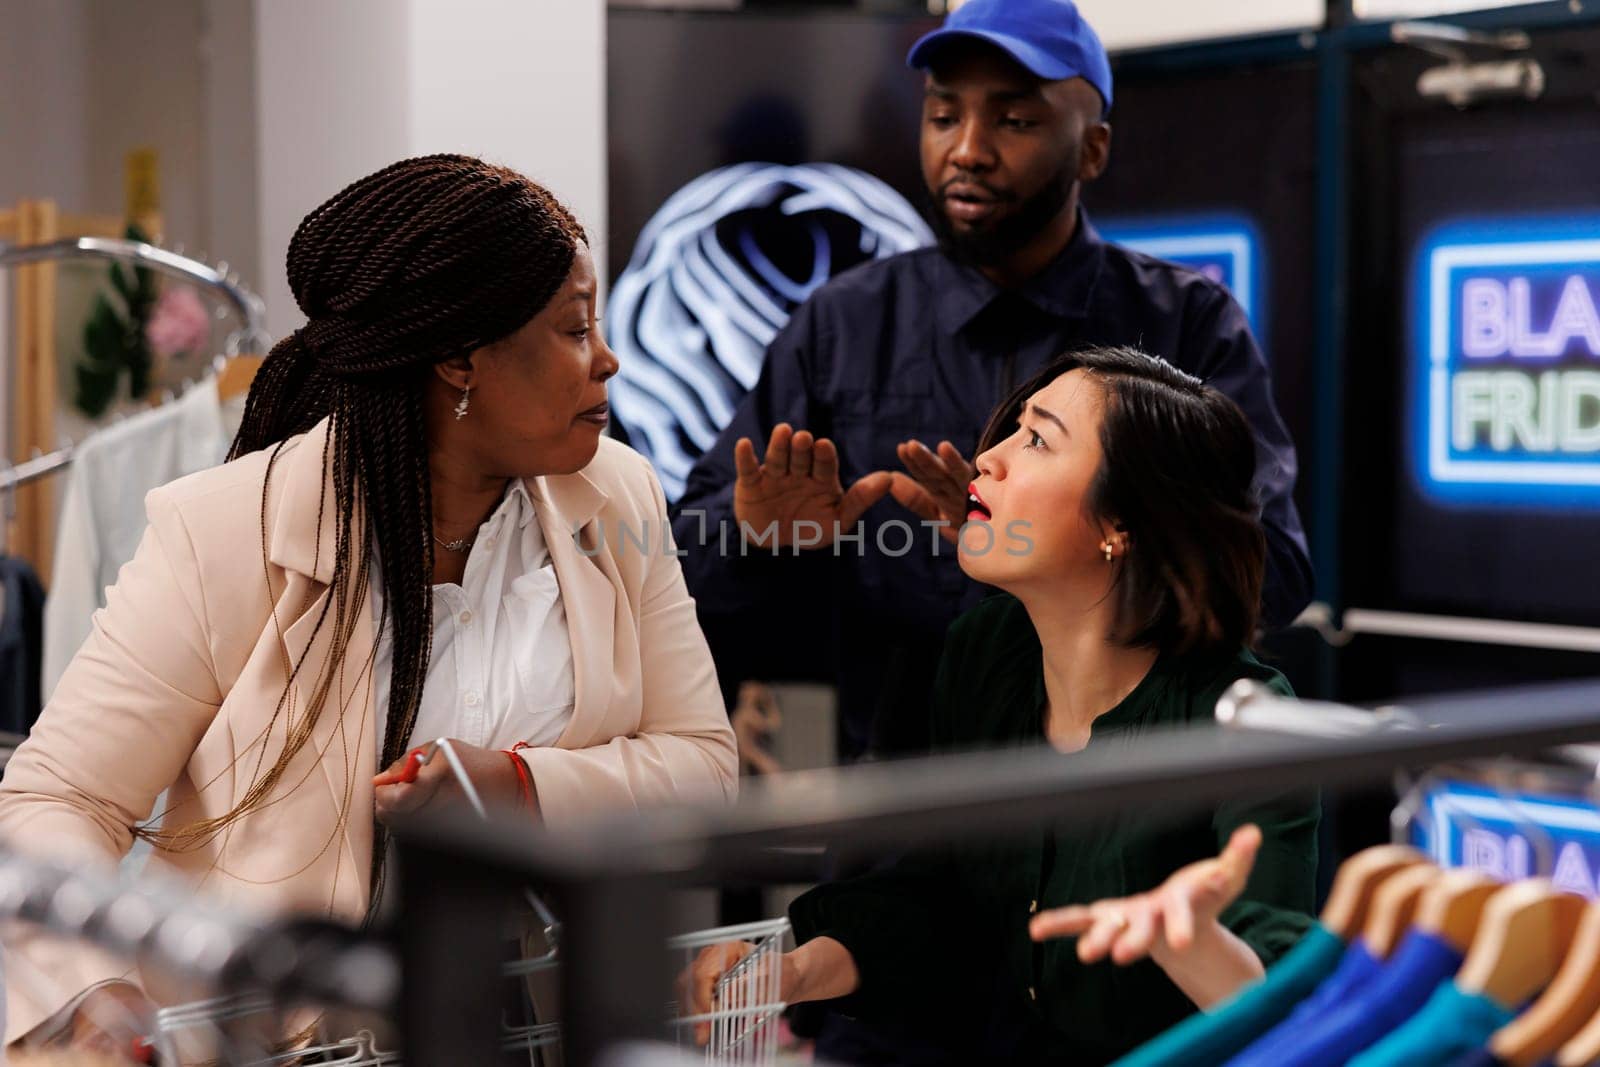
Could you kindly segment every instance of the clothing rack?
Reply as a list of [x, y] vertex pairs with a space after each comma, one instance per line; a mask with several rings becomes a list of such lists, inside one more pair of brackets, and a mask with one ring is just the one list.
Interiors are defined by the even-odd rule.
[[[1465, 759], [1544, 752], [1553, 746], [1600, 739], [1600, 683], [1530, 686], [1483, 694], [1425, 699], [1391, 710], [1297, 703], [1249, 683], [1231, 689], [1222, 718], [1246, 729], [1200, 728], [1148, 735], [1138, 747], [1077, 753], [1068, 776], [1053, 749], [1009, 750], [799, 773], [749, 788], [736, 806], [658, 808], [555, 827], [538, 826], [510, 813], [439, 812], [398, 826], [402, 911], [392, 933], [401, 965], [388, 941], [333, 924], [264, 921], [209, 907], [177, 887], [121, 882], [0, 851], [0, 919], [21, 919], [201, 981], [224, 994], [267, 995], [280, 1003], [303, 999], [389, 1014], [403, 1027], [405, 1063], [500, 1062], [501, 928], [483, 919], [531, 881], [550, 891], [562, 916], [563, 1057], [576, 1067], [608, 1062], [620, 1043], [661, 1037], [670, 970], [663, 952], [671, 889], [718, 879], [760, 877], [772, 848], [822, 840], [841, 846], [902, 848], [1034, 830], [1043, 822], [1091, 819], [1140, 807], [1175, 811], [1242, 796], [1385, 777], [1399, 770]], [[1333, 737], [1303, 733], [1294, 724], [1332, 714], [1369, 727]]]
[[1346, 609], [1336, 626], [1333, 607], [1320, 601], [1309, 605], [1293, 623], [1294, 627], [1315, 630], [1331, 647], [1342, 648], [1362, 634], [1528, 648], [1552, 651], [1600, 652], [1600, 628], [1592, 627], [1357, 608]]
[[27, 483], [52, 474], [71, 463], [76, 445], [69, 444], [61, 448], [26, 461], [0, 470], [0, 493], [7, 492]]
[[[553, 829], [492, 812], [489, 823], [453, 812], [421, 816], [396, 829], [402, 853], [402, 898], [430, 903], [401, 917], [404, 1048], [409, 1062], [492, 1062], [496, 1027], [494, 930], [481, 916], [523, 884], [546, 886], [563, 918], [564, 1057], [574, 1067], [597, 1065], [616, 1043], [658, 1037], [670, 978], [664, 958], [641, 948], [659, 942], [667, 924], [669, 888], [764, 877], [772, 849], [825, 841], [838, 848], [902, 850], [942, 842], [1028, 832], [1047, 822], [1069, 822], [1140, 809], [1176, 812], [1241, 796], [1386, 780], [1399, 771], [1469, 759], [1541, 754], [1556, 746], [1600, 740], [1600, 682], [1541, 685], [1412, 701], [1404, 708], [1372, 710], [1340, 705], [1300, 705], [1261, 687], [1238, 687], [1230, 693], [1236, 723], [1271, 723], [1267, 729], [1198, 728], [1146, 735], [1139, 746], [1079, 752], [1064, 776], [1059, 752], [1040, 747], [803, 772], [749, 785], [734, 808], [654, 810]], [[1303, 732], [1297, 724], [1336, 711], [1352, 728], [1341, 733]], [[426, 951], [427, 945], [449, 945], [448, 959]]]
[[0, 244], [0, 269], [48, 261], [78, 258], [99, 258], [136, 264], [202, 285], [219, 296], [232, 307], [241, 324], [229, 342], [229, 356], [246, 350], [242, 345], [252, 343], [264, 351], [268, 337], [265, 327], [265, 304], [259, 296], [244, 287], [224, 262], [214, 267], [181, 254], [142, 242], [118, 238], [78, 237], [39, 244], [23, 245]]
[[151, 965], [169, 976], [223, 991], [246, 990], [291, 1000], [298, 997], [364, 1011], [392, 1011], [400, 980], [394, 954], [380, 942], [333, 923], [303, 919], [261, 919], [197, 901], [191, 889], [142, 877], [136, 882], [97, 870], [80, 870], [62, 863], [0, 850], [0, 919], [25, 923]]
[[[232, 309], [240, 323], [225, 342], [222, 359], [271, 347], [265, 324], [265, 304], [258, 295], [244, 287], [224, 262], [214, 266], [178, 253], [142, 242], [117, 238], [79, 237], [32, 245], [10, 245], [0, 242], [0, 270], [41, 262], [79, 258], [99, 258], [139, 265], [200, 285], [220, 297]], [[75, 445], [70, 443], [12, 466], [0, 466], [0, 494], [57, 472], [72, 462]]]

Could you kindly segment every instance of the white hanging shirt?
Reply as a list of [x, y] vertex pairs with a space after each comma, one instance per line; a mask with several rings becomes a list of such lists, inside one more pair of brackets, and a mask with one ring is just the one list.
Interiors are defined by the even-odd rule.
[[152, 490], [177, 479], [222, 463], [242, 418], [244, 397], [222, 404], [214, 375], [195, 384], [180, 398], [99, 430], [80, 443], [74, 451], [54, 548], [55, 553], [44, 617], [42, 694], [47, 702], [65, 669], [91, 631], [93, 614], [105, 604], [105, 589], [114, 582], [121, 567], [133, 558], [147, 526], [145, 496]]
[[[575, 693], [574, 668], [566, 617], [556, 576], [533, 503], [522, 481], [513, 478], [498, 508], [479, 529], [461, 582], [433, 585], [433, 629], [431, 658], [410, 744], [419, 745], [441, 737], [453, 737], [482, 748], [507, 749], [520, 740], [539, 747], [554, 745], [573, 714]], [[393, 659], [393, 634], [387, 625], [379, 635], [374, 666], [376, 733], [380, 761], [384, 742]], [[375, 563], [372, 583], [374, 622], [380, 617], [383, 600], [381, 575]]]

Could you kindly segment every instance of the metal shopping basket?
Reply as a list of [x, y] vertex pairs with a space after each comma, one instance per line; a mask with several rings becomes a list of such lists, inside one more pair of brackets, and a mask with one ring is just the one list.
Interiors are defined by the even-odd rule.
[[679, 1047], [692, 1047], [694, 1026], [701, 1023], [711, 1024], [711, 1038], [704, 1050], [707, 1062], [723, 1064], [772, 1064], [777, 1062], [780, 1034], [779, 1016], [785, 1006], [780, 997], [780, 968], [777, 960], [783, 952], [790, 928], [787, 918], [781, 918], [696, 932], [669, 940], [669, 948], [681, 955], [680, 971], [686, 969], [702, 949], [726, 941], [744, 941], [752, 944], [752, 951], [718, 981], [714, 997], [714, 1010], [704, 1014], [675, 1017], [675, 1028]]
[[[716, 983], [712, 1012], [684, 1016], [671, 1004], [667, 1012], [678, 1048], [709, 1064], [765, 1065], [779, 1061], [782, 1010], [778, 961], [791, 930], [787, 918], [702, 930], [670, 939], [667, 946], [682, 973], [704, 948], [727, 941], [747, 941], [752, 950]], [[359, 1030], [351, 1036], [333, 1040], [312, 1037], [283, 1052], [260, 1052], [259, 1035], [285, 1032], [276, 1006], [263, 997], [247, 995], [187, 1003], [158, 1012], [154, 1040], [158, 1064], [183, 1064], [185, 1051], [198, 1045], [218, 1050], [214, 1062], [243, 1067], [268, 1067], [279, 1064], [338, 1064], [353, 1067], [401, 1067], [400, 1053], [384, 1049], [372, 1030]], [[503, 977], [517, 983], [531, 1001], [533, 984], [542, 979], [551, 987], [560, 963], [560, 923], [537, 894], [530, 890], [524, 896], [536, 919], [537, 936], [524, 938], [524, 958], [503, 965]], [[504, 1018], [504, 1049], [527, 1054], [530, 1067], [559, 1067], [561, 1030], [559, 1021], [526, 1021]], [[448, 739], [441, 739], [421, 750], [420, 764], [442, 753], [460, 782], [465, 796], [481, 817], [486, 810]], [[693, 1033], [698, 1024], [710, 1024], [710, 1039], [704, 1047], [696, 1046]], [[239, 1038], [241, 1034], [258, 1034], [257, 1042]]]

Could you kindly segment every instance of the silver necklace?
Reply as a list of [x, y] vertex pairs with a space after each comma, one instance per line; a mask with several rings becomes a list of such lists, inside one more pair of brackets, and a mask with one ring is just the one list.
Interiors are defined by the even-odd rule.
[[468, 552], [475, 542], [476, 537], [464, 538], [446, 542], [439, 538], [437, 534], [433, 534], [433, 538], [436, 543], [448, 551], [458, 553]]

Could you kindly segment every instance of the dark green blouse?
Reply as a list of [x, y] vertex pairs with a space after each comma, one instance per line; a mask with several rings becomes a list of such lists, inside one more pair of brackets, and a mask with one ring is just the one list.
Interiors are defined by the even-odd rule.
[[[1138, 807], [1096, 823], [1048, 827], [1027, 838], [961, 845], [905, 858], [881, 871], [818, 887], [796, 901], [790, 911], [798, 943], [827, 935], [849, 947], [861, 976], [860, 990], [835, 1005], [847, 1014], [938, 1033], [953, 1062], [1105, 1063], [1196, 1010], [1159, 967], [1148, 960], [1126, 967], [1079, 964], [1072, 939], [1033, 944], [1026, 930], [1032, 911], [1150, 891], [1183, 865], [1215, 855], [1238, 825], [1255, 822], [1265, 840], [1246, 891], [1221, 919], [1269, 965], [1296, 943], [1312, 922], [1319, 806], [1314, 794], [1226, 804], [1211, 811], [1167, 812]], [[936, 677], [932, 730], [934, 747], [942, 752], [1043, 743], [1044, 680], [1040, 642], [1022, 604], [1010, 596], [995, 596], [959, 618], [949, 630]], [[1135, 744], [1147, 730], [1212, 720], [1216, 700], [1232, 681], [1250, 676], [1289, 694], [1283, 677], [1242, 650], [1232, 656], [1162, 657], [1130, 696], [1094, 722], [1089, 744], [1097, 749]]]

